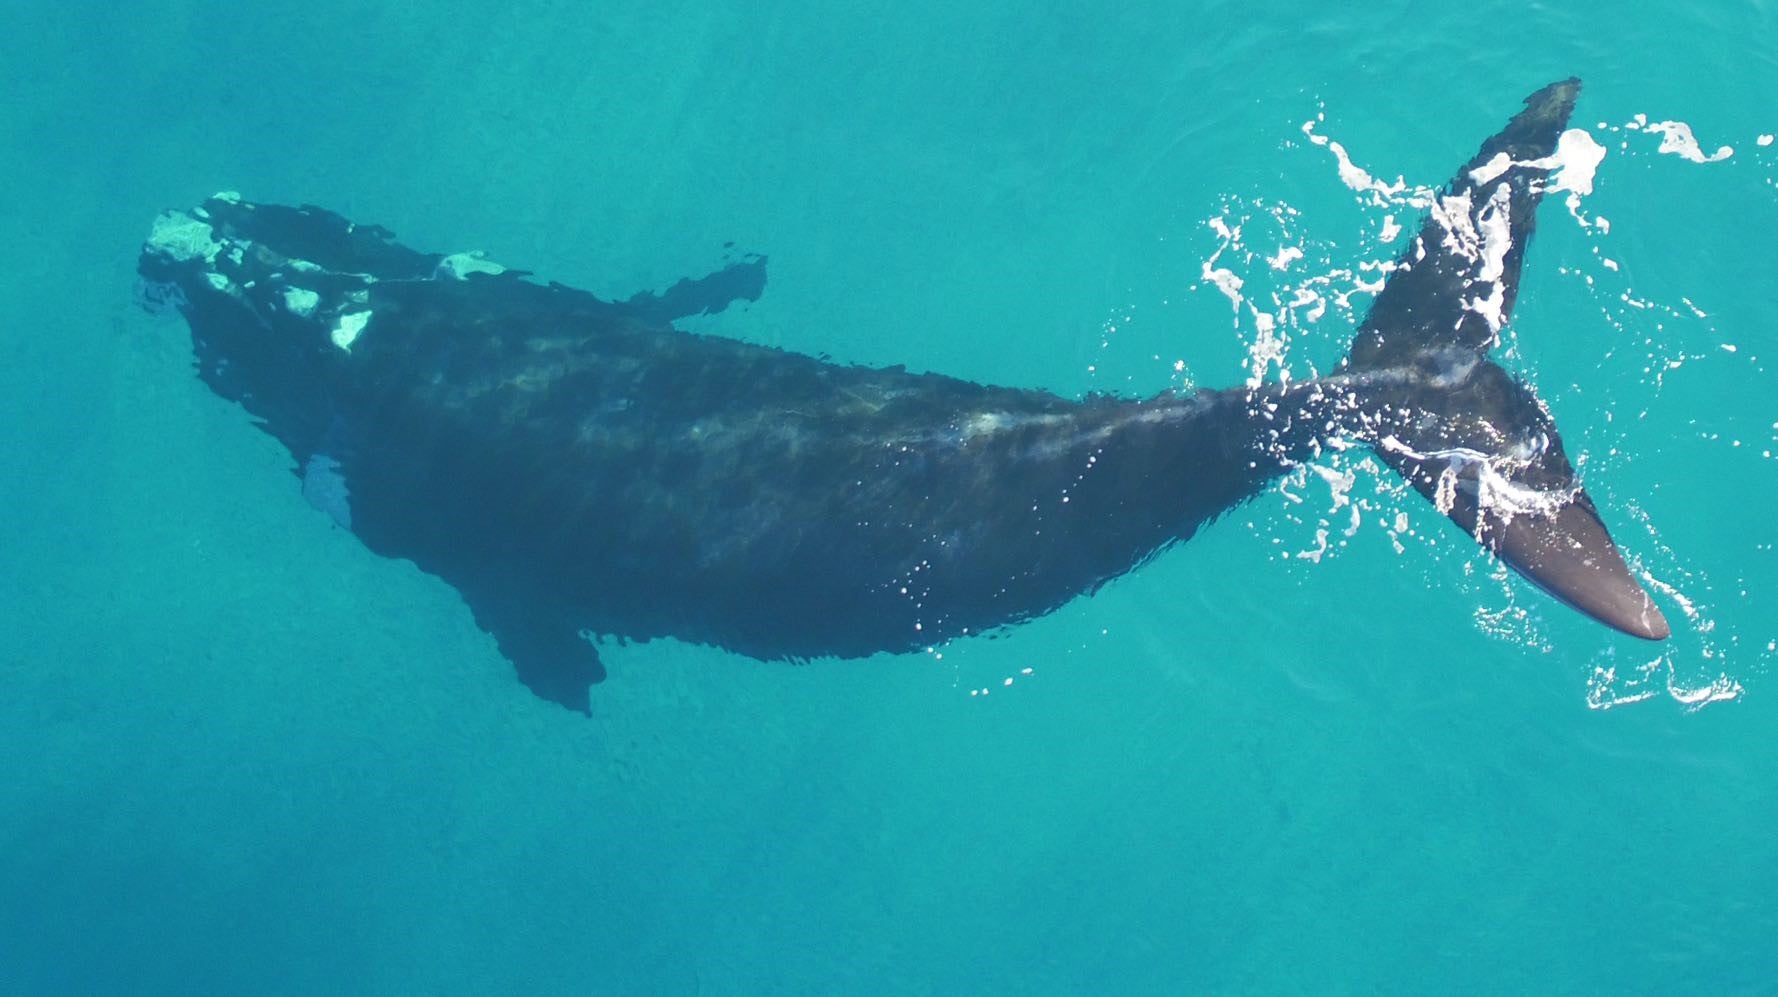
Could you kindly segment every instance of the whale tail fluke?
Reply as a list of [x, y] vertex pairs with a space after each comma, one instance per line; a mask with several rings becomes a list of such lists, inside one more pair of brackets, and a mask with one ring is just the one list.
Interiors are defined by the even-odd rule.
[[1653, 640], [1669, 637], [1669, 623], [1633, 575], [1568, 460], [1551, 414], [1530, 387], [1487, 357], [1516, 302], [1523, 256], [1534, 227], [1536, 206], [1551, 182], [1580, 84], [1574, 78], [1546, 86], [1435, 195], [1417, 238], [1401, 256], [1357, 333], [1343, 371], [1355, 374], [1392, 370], [1409, 375], [1393, 379], [1374, 432], [1378, 455], [1441, 511], [1516, 572], [1585, 614], [1624, 633]]

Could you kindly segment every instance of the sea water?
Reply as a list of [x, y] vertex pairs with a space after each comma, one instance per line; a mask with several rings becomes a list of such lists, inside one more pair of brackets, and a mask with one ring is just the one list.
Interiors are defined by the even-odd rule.
[[[1773, 233], [1778, 227], [1778, 23], [1761, 4], [1074, 4], [397, 4], [13, 3], [0, 12], [1, 335], [0, 342], [0, 991], [8, 993], [631, 993], [1772, 992], [1777, 989], [1778, 559]], [[590, 720], [529, 695], [452, 589], [405, 563], [376, 558], [305, 500], [286, 452], [194, 377], [185, 327], [132, 301], [134, 255], [155, 213], [230, 188], [256, 200], [323, 204], [431, 252], [471, 251], [615, 298], [716, 268], [728, 252], [770, 256], [765, 297], [689, 326], [849, 362], [911, 367], [1076, 396], [1307, 377], [1336, 363], [1387, 261], [1419, 225], [1418, 194], [1443, 183], [1537, 86], [1572, 74], [1586, 81], [1574, 123], [1599, 158], [1588, 189], [1546, 199], [1503, 354], [1549, 404], [1608, 524], [1675, 627], [1662, 646], [1614, 635], [1511, 577], [1360, 450], [1332, 454], [1093, 596], [998, 635], [857, 662], [762, 663], [670, 641], [607, 648]]]

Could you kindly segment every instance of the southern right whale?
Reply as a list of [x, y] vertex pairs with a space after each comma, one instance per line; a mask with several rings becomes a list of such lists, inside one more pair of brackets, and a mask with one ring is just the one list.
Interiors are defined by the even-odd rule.
[[1133, 398], [1072, 398], [892, 368], [848, 367], [772, 348], [672, 328], [674, 318], [760, 293], [764, 261], [754, 259], [661, 295], [611, 302], [464, 255], [422, 254], [397, 245], [389, 232], [312, 207], [288, 208], [222, 195], [158, 218], [138, 264], [150, 299], [175, 305], [189, 322], [200, 378], [245, 409], [291, 452], [305, 492], [379, 555], [405, 558], [454, 586], [533, 691], [583, 712], [603, 671], [590, 636], [686, 638], [770, 660], [911, 650], [1038, 616], [1125, 572], [1252, 496], [1336, 438], [1367, 445], [1462, 529], [1521, 575], [1592, 618], [1638, 638], [1665, 639], [1669, 625], [1630, 571], [1568, 459], [1550, 414], [1527, 385], [1487, 357], [1515, 303], [1525, 247], [1580, 85], [1571, 79], [1544, 88], [1456, 174], [1393, 269], [1338, 370], [1314, 380]]

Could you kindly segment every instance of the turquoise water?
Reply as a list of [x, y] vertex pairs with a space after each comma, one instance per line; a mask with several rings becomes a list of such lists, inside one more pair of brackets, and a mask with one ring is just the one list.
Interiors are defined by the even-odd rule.
[[[1778, 26], [1770, 9], [1730, 5], [1296, 8], [883, 5], [427, 5], [365, 13], [357, 4], [15, 4], [0, 14], [0, 169], [8, 181], [0, 275], [7, 363], [0, 373], [0, 853], [0, 990], [11, 993], [620, 993], [1771, 992], [1778, 989], [1778, 740], [1778, 525], [1771, 236], [1778, 214]], [[302, 500], [285, 452], [193, 377], [185, 328], [131, 304], [135, 252], [155, 213], [227, 189], [384, 223], [424, 250], [469, 249], [613, 297], [711, 269], [729, 242], [772, 259], [766, 296], [696, 327], [854, 362], [890, 363], [1072, 394], [1237, 383], [1261, 354], [1258, 314], [1292, 314], [1283, 365], [1300, 377], [1338, 357], [1363, 294], [1311, 321], [1286, 307], [1298, 288], [1349, 289], [1414, 212], [1360, 197], [1304, 123], [1381, 180], [1438, 185], [1539, 85], [1573, 73], [1588, 81], [1576, 119], [1608, 153], [1574, 216], [1552, 198], [1530, 253], [1509, 354], [1552, 407], [1617, 538], [1657, 587], [1676, 635], [1660, 648], [1617, 637], [1501, 574], [1418, 498], [1350, 454], [1327, 464], [1362, 511], [1355, 531], [1323, 476], [1307, 472], [1090, 598], [1002, 635], [913, 655], [791, 668], [668, 641], [609, 649], [590, 721], [528, 695], [452, 589], [405, 563], [376, 559]], [[1686, 122], [1712, 163], [1661, 152], [1661, 121]], [[1244, 279], [1239, 310], [1205, 276], [1207, 263]]]

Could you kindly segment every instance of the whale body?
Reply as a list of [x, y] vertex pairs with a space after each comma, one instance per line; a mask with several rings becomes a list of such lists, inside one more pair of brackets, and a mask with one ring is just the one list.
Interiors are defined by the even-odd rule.
[[1043, 614], [1185, 539], [1337, 438], [1370, 446], [1464, 531], [1542, 589], [1613, 628], [1648, 640], [1667, 637], [1668, 623], [1629, 570], [1567, 458], [1552, 419], [1528, 386], [1486, 357], [1512, 307], [1535, 211], [1580, 85], [1572, 79], [1544, 88], [1459, 171], [1394, 269], [1338, 370], [1309, 382], [1081, 399], [894, 368], [851, 366], [671, 326], [675, 319], [760, 295], [766, 261], [755, 257], [663, 292], [614, 303], [466, 255], [424, 254], [399, 245], [388, 231], [317, 208], [254, 204], [229, 193], [159, 216], [139, 260], [148, 299], [179, 309], [190, 328], [199, 376], [289, 448], [306, 495], [377, 554], [407, 559], [455, 587], [530, 689], [581, 712], [604, 672], [591, 636], [678, 637], [770, 660], [920, 649]]

